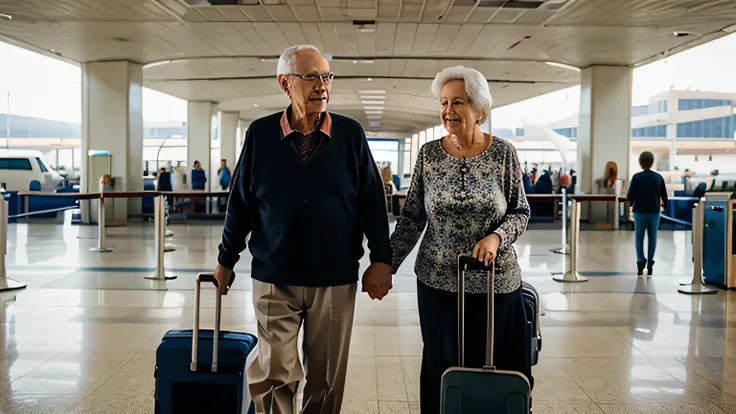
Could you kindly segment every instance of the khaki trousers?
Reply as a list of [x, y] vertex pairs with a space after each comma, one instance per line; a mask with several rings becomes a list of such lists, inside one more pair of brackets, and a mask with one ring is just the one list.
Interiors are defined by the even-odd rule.
[[[300, 412], [296, 402], [296, 395], [299, 384], [306, 379], [303, 401], [311, 400], [304, 410], [304, 414], [339, 414], [343, 398], [352, 328], [354, 319], [357, 283], [343, 286], [313, 288], [292, 286], [274, 285], [253, 280], [253, 298], [258, 329], [259, 349], [258, 359], [250, 366], [248, 373], [249, 389], [258, 413], [264, 413], [264, 398], [274, 388], [273, 397], [269, 399], [272, 414], [295, 414]], [[304, 328], [303, 343], [302, 347], [304, 363], [300, 361], [298, 350], [298, 335], [303, 322]]]

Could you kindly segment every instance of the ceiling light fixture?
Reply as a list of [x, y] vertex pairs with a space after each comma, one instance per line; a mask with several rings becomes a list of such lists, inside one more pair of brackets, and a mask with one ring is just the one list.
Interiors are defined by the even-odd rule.
[[548, 64], [548, 65], [562, 68], [575, 71], [580, 72], [580, 68], [574, 66], [556, 62], [549, 61], [544, 63]]
[[254, 107], [259, 107], [259, 105], [258, 104], [254, 104]]
[[367, 81], [370, 82], [372, 81], [372, 78], [367, 78]]
[[362, 60], [361, 63], [366, 64], [371, 64], [375, 63], [375, 60], [371, 59], [367, 60]]
[[8, 14], [0, 13], [0, 18], [4, 18], [8, 20], [12, 20], [13, 18], [12, 16]]
[[359, 94], [364, 95], [383, 95], [387, 92], [384, 90], [361, 90], [360, 89]]
[[728, 33], [732, 33], [736, 32], [736, 24], [731, 25], [721, 30], [724, 32]]
[[384, 109], [383, 106], [364, 106], [364, 110], [382, 110]]
[[353, 60], [353, 63], [356, 64], [359, 62], [357, 60]]
[[163, 65], [171, 63], [171, 60], [161, 60], [163, 61], [158, 61], [150, 63], [147, 64], [143, 66], [143, 69], [149, 69], [154, 67]]
[[383, 100], [361, 100], [362, 104], [365, 105], [382, 105], [386, 102]]
[[366, 114], [381, 114], [384, 112], [381, 110], [374, 110], [370, 111], [365, 111]]

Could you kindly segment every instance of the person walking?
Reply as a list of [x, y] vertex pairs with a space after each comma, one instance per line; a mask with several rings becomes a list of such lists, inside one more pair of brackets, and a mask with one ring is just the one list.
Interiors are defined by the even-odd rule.
[[[669, 201], [666, 186], [664, 179], [659, 173], [651, 170], [654, 163], [654, 154], [650, 151], [643, 151], [639, 157], [639, 164], [643, 171], [637, 173], [633, 176], [627, 193], [627, 197], [633, 205], [633, 211], [635, 227], [635, 246], [637, 258], [637, 275], [642, 276], [646, 267], [648, 277], [653, 275], [654, 258], [657, 244], [657, 234], [660, 218], [661, 206]], [[645, 232], [648, 240], [647, 256], [644, 253], [644, 242]]]
[[[393, 271], [396, 272], [424, 233], [415, 264], [418, 306], [423, 345], [420, 381], [420, 414], [440, 414], [441, 375], [449, 368], [458, 365], [458, 345], [457, 261], [459, 255], [470, 255], [486, 264], [496, 262], [494, 319], [495, 323], [494, 358], [498, 369], [521, 372], [534, 385], [531, 369], [531, 348], [522, 293], [521, 272], [516, 251], [513, 245], [526, 229], [530, 216], [530, 209], [524, 190], [521, 167], [516, 150], [511, 142], [483, 132], [480, 126], [490, 114], [492, 99], [486, 78], [476, 70], [459, 66], [445, 69], [436, 76], [431, 89], [441, 105], [440, 119], [448, 135], [438, 140], [426, 143], [419, 151], [406, 201], [391, 240], [394, 253]], [[485, 272], [468, 272], [466, 279], [465, 314], [465, 358], [467, 367], [481, 368], [485, 362], [487, 311], [487, 280]]]
[[[361, 125], [353, 119], [326, 111], [334, 75], [327, 60], [315, 46], [306, 45], [286, 48], [279, 60], [277, 71], [279, 85], [291, 102], [284, 111], [253, 121], [247, 131], [245, 144], [233, 177], [215, 275], [220, 293], [226, 294], [232, 281], [234, 268], [249, 236], [248, 247], [252, 255], [253, 296], [259, 341], [259, 356], [248, 371], [249, 388], [258, 413], [264, 412], [264, 397], [273, 398], [272, 414], [292, 414], [297, 411], [296, 391], [304, 380], [305, 414], [339, 414], [342, 404], [357, 291], [359, 261], [363, 254], [363, 239], [367, 237], [371, 264], [362, 276], [362, 288], [374, 299], [382, 299], [392, 287], [392, 254], [383, 184]], [[302, 324], [304, 364], [299, 358], [298, 337]]]

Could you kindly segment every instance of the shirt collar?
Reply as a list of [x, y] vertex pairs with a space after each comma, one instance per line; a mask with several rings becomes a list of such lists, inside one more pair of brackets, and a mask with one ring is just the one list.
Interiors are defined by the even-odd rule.
[[[290, 105], [284, 111], [281, 118], [280, 123], [281, 128], [282, 132], [282, 136], [284, 139], [290, 135], [295, 132], [290, 126], [289, 117], [288, 115], [291, 109]], [[319, 131], [331, 138], [332, 123], [331, 118], [329, 112], [325, 111], [320, 122]]]

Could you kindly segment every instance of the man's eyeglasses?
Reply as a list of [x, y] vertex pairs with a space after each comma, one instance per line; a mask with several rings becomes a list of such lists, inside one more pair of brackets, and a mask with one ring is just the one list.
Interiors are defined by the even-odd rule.
[[287, 74], [290, 76], [296, 76], [307, 82], [313, 82], [320, 79], [327, 84], [333, 82], [335, 75], [331, 71], [327, 73], [319, 74], [311, 74], [303, 75], [295, 73]]

